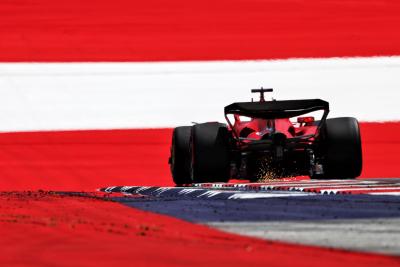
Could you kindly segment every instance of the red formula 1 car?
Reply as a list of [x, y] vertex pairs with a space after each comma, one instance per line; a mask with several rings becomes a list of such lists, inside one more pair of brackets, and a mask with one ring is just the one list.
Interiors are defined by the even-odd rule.
[[[360, 134], [358, 122], [355, 118], [348, 117], [334, 118], [327, 119], [329, 108], [329, 103], [319, 99], [273, 101], [265, 101], [264, 92], [273, 92], [273, 89], [252, 89], [252, 93], [261, 93], [259, 102], [244, 102], [234, 103], [225, 107], [225, 114], [228, 124], [210, 122], [175, 128], [173, 133], [171, 151], [169, 162], [174, 182], [178, 185], [196, 182], [226, 182], [230, 179], [246, 179], [252, 181], [260, 181], [270, 178], [276, 178], [305, 175], [309, 175], [313, 179], [342, 179], [359, 177], [362, 169], [362, 156]], [[319, 113], [320, 119], [315, 120], [315, 113]]]

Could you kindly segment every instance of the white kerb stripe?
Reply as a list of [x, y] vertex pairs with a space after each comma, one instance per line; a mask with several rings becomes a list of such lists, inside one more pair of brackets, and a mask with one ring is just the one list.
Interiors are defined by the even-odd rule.
[[400, 97], [400, 57], [374, 57], [370, 58], [348, 58], [316, 59], [236, 61], [149, 63], [0, 63], [0, 131], [127, 128], [150, 127], [170, 127], [189, 124], [193, 121], [224, 121], [223, 106], [238, 101], [249, 101], [252, 96], [249, 89], [262, 86], [276, 88], [272, 96], [277, 99], [322, 98], [330, 102], [331, 116], [353, 116], [363, 121], [400, 120], [398, 101]]

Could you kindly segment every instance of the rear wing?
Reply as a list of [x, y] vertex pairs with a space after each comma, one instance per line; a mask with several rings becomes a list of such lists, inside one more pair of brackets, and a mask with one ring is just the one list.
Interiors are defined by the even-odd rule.
[[[329, 103], [320, 99], [306, 99], [304, 100], [291, 100], [275, 101], [253, 102], [240, 102], [229, 105], [224, 108], [225, 117], [231, 129], [233, 129], [233, 126], [227, 115], [231, 114], [235, 114], [253, 118], [268, 119], [278, 119], [295, 117], [315, 111], [323, 110], [324, 112], [322, 118], [318, 121], [317, 134], [318, 136], [322, 125], [324, 125], [329, 111]], [[240, 140], [239, 136], [234, 133], [235, 139]]]
[[288, 118], [302, 115], [311, 112], [320, 110], [324, 110], [325, 119], [329, 111], [329, 103], [320, 99], [307, 99], [305, 100], [290, 100], [276, 101], [254, 102], [242, 102], [234, 103], [225, 107], [225, 115], [230, 114], [235, 114], [254, 118], [271, 119]]

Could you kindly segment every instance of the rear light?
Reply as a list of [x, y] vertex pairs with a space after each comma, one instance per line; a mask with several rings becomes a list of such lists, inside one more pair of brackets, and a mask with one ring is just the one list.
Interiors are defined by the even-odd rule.
[[311, 123], [315, 121], [314, 117], [310, 116], [308, 117], [298, 117], [297, 120], [298, 123]]

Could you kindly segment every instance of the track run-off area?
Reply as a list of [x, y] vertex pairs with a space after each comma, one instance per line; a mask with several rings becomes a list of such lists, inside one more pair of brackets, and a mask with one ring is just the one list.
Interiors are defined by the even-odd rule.
[[[0, 266], [166, 266], [325, 266], [400, 266], [399, 245], [399, 182], [400, 120], [398, 107], [400, 66], [400, 2], [395, 0], [384, 1], [210, 0], [199, 1], [165, 0], [132, 1], [128, 0], [92, 0], [82, 1], [23, 0], [0, 2]], [[250, 100], [249, 88], [275, 87], [275, 99], [320, 98], [330, 101], [331, 116], [354, 116], [360, 120], [363, 149], [363, 172], [359, 180], [313, 181], [301, 178], [253, 184], [238, 180], [228, 184], [199, 184], [183, 188], [174, 187], [167, 164], [173, 127], [197, 122], [223, 120], [223, 107], [232, 102]]]
[[400, 202], [398, 198], [400, 191], [400, 179], [393, 178], [389, 179], [330, 180], [325, 181], [288, 179], [284, 181], [273, 181], [262, 183], [231, 183], [195, 184], [191, 186], [179, 187], [114, 186], [100, 189], [101, 192], [112, 193], [122, 193], [126, 197], [115, 197], [114, 200], [129, 206], [176, 217], [190, 221], [205, 224], [229, 232], [255, 237], [325, 247], [400, 255], [400, 232], [397, 228], [400, 218]]

